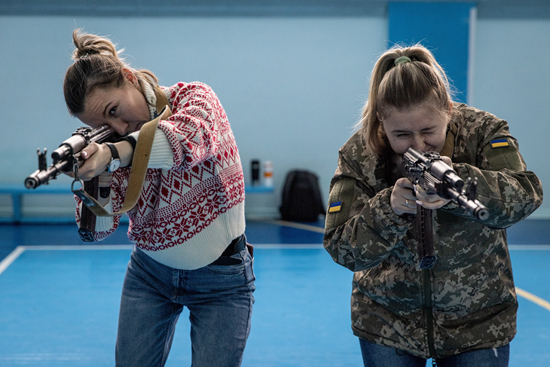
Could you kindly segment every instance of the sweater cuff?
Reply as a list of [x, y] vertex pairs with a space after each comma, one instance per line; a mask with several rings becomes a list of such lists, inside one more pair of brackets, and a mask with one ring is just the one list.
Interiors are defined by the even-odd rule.
[[[162, 130], [158, 129], [155, 132], [155, 134], [148, 164], [148, 168], [157, 169], [171, 169], [174, 164], [174, 156], [172, 148], [166, 136]], [[138, 141], [139, 131], [131, 134]]]
[[[95, 231], [98, 232], [106, 232], [112, 229], [114, 225], [114, 222], [113, 217], [109, 216], [105, 217], [96, 216], [96, 222]], [[111, 212], [113, 211], [112, 204], [112, 200], [108, 200], [110, 201], [104, 206], [105, 211]]]

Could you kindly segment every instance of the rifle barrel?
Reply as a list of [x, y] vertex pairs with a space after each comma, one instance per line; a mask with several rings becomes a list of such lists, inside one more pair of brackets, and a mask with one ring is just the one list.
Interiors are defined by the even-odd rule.
[[55, 179], [60, 173], [65, 171], [69, 161], [66, 160], [53, 164], [46, 170], [38, 170], [36, 171], [25, 179], [24, 184], [27, 189], [34, 189], [43, 184], [47, 184], [50, 179]]

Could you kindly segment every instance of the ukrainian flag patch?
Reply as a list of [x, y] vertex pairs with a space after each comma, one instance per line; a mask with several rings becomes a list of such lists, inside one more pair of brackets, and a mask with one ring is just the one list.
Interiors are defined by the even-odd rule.
[[508, 140], [505, 138], [501, 139], [496, 139], [491, 141], [491, 144], [492, 148], [506, 147], [509, 146]]
[[330, 204], [328, 212], [331, 213], [335, 212], [339, 212], [341, 210], [342, 202], [343, 201], [338, 201]]

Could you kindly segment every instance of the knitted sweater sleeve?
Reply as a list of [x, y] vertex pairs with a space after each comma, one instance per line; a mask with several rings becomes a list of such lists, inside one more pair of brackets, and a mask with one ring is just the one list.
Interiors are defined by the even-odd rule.
[[166, 120], [160, 121], [159, 128], [164, 134], [171, 147], [173, 156], [173, 166], [168, 169], [188, 171], [198, 164], [216, 155], [222, 142], [223, 132], [228, 128], [225, 113], [214, 91], [209, 86], [194, 81], [194, 83], [179, 83], [171, 88], [171, 94], [169, 98], [173, 115]]

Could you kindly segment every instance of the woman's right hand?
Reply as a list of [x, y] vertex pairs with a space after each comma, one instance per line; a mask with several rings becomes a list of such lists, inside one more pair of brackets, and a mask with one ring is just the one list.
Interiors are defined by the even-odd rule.
[[391, 208], [396, 214], [400, 216], [404, 214], [416, 214], [417, 210], [416, 198], [414, 192], [414, 186], [408, 178], [399, 178], [396, 182], [393, 188], [390, 199]]

